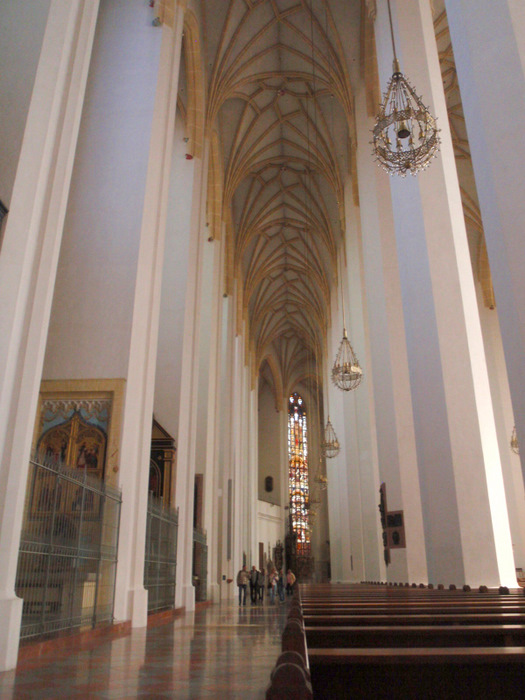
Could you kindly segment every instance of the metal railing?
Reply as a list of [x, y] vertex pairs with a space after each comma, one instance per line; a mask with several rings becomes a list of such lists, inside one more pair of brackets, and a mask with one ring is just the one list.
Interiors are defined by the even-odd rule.
[[207, 535], [206, 530], [194, 526], [193, 533], [193, 584], [195, 588], [195, 601], [202, 602], [207, 600], [207, 554], [208, 550], [207, 543]]
[[88, 474], [86, 470], [74, 469], [38, 458], [30, 461], [15, 591], [23, 600], [21, 639], [77, 628], [93, 627], [98, 623], [113, 620], [113, 611], [121, 498], [120, 492]]
[[163, 505], [161, 500], [157, 499], [150, 495], [148, 501], [144, 573], [144, 585], [148, 592], [148, 612], [174, 608], [175, 602], [175, 589], [178, 522], [178, 508], [176, 511]]

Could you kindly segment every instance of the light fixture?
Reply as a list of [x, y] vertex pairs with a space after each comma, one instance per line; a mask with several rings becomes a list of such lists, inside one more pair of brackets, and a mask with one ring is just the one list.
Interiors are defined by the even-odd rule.
[[343, 332], [343, 336], [332, 370], [332, 380], [335, 385], [342, 390], [349, 391], [358, 387], [361, 382], [363, 373], [353, 349], [348, 339], [345, 326]]
[[349, 391], [358, 387], [362, 379], [363, 373], [351, 344], [348, 339], [346, 327], [342, 267], [341, 263], [340, 277], [341, 281], [341, 295], [343, 322], [343, 336], [332, 369], [331, 377], [334, 384], [340, 389], [344, 391]]
[[520, 454], [519, 449], [519, 445], [517, 437], [516, 428], [514, 424], [513, 430], [511, 436], [510, 445], [511, 449], [514, 453], [518, 455]]
[[390, 4], [390, 0], [387, 0], [394, 59], [393, 64], [393, 74], [387, 86], [373, 132], [373, 152], [380, 165], [389, 173], [404, 176], [409, 172], [413, 175], [426, 168], [439, 149], [440, 139], [436, 121], [401, 71], [396, 53]]
[[325, 430], [324, 435], [324, 439], [321, 443], [321, 447], [322, 453], [325, 457], [330, 458], [335, 458], [340, 451], [340, 445], [337, 438], [335, 431], [332, 425], [329, 416], [328, 419]]

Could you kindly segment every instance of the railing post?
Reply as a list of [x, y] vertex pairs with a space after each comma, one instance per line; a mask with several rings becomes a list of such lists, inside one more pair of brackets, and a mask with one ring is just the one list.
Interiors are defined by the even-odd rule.
[[44, 628], [46, 617], [46, 604], [48, 593], [50, 569], [51, 563], [53, 559], [52, 554], [53, 554], [54, 534], [56, 515], [57, 495], [59, 491], [58, 488], [58, 479], [55, 480], [53, 495], [53, 509], [51, 519], [51, 523], [49, 547], [46, 568], [46, 573], [43, 592], [41, 620], [42, 629]]
[[[104, 526], [104, 519], [105, 515], [107, 494], [106, 493], [105, 488], [103, 488], [103, 495], [99, 495], [100, 501], [99, 511], [100, 513], [100, 523], [98, 547], [98, 555], [96, 571], [96, 577], [94, 601], [94, 606], [92, 618], [92, 628], [95, 628], [97, 619], [100, 571], [102, 558], [102, 545]], [[103, 485], [105, 487], [104, 482]]]

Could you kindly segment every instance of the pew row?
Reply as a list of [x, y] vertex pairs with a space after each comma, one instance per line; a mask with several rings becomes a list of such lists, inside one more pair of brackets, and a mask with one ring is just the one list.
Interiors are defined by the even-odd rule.
[[525, 647], [428, 648], [420, 647], [410, 649], [385, 647], [381, 648], [337, 649], [308, 649], [314, 700], [331, 700], [355, 698], [366, 700], [385, 698], [392, 700], [410, 699], [427, 700], [501, 700], [519, 696], [522, 685], [525, 660]]

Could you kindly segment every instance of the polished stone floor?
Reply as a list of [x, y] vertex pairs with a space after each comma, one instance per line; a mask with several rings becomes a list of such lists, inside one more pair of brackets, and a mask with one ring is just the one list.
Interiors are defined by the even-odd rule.
[[240, 606], [234, 601], [217, 604], [147, 629], [134, 629], [129, 635], [114, 639], [99, 640], [89, 649], [73, 653], [61, 651], [37, 662], [23, 664], [15, 671], [0, 673], [0, 700], [35, 700], [53, 698], [174, 698], [182, 700], [204, 698], [242, 698], [249, 700], [264, 698], [271, 670], [280, 652], [281, 635], [288, 609], [288, 603]]

